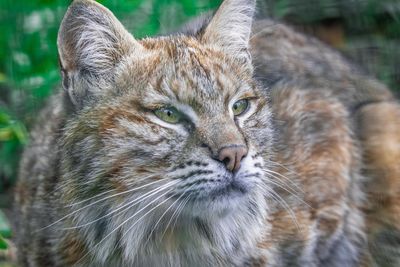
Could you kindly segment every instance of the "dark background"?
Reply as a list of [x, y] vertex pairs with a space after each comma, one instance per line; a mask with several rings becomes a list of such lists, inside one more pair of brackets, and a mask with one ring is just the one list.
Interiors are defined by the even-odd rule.
[[[10, 195], [17, 176], [18, 163], [22, 149], [29, 141], [27, 133], [47, 97], [55, 90], [59, 89], [60, 76], [58, 69], [56, 38], [60, 22], [70, 1], [64, 0], [0, 0], [0, 208], [7, 211], [10, 206]], [[397, 94], [400, 90], [400, 1], [390, 0], [258, 0], [260, 17], [268, 16], [283, 20], [301, 30], [314, 35], [343, 52], [347, 57], [356, 62], [366, 71], [385, 83]], [[168, 32], [178, 28], [180, 24], [201, 13], [217, 7], [222, 0], [98, 0], [108, 7], [137, 38]], [[4, 224], [0, 209], [0, 235], [10, 235]], [[9, 266], [0, 262], [0, 267]]]

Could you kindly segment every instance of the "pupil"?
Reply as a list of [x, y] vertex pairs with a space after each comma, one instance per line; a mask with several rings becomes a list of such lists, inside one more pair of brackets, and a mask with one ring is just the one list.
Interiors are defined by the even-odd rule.
[[167, 112], [167, 116], [169, 116], [169, 118], [172, 114], [172, 113], [169, 109]]

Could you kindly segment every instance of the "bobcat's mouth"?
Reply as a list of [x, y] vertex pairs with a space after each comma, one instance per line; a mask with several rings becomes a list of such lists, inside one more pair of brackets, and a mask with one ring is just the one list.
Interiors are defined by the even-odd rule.
[[219, 197], [230, 197], [241, 196], [247, 194], [249, 190], [249, 186], [244, 183], [239, 180], [241, 179], [234, 178], [225, 184], [221, 185], [219, 185], [209, 191], [209, 198], [213, 199], [213, 200]]
[[184, 168], [184, 173], [180, 168], [175, 176], [181, 178], [179, 183], [172, 194], [174, 199], [180, 198], [185, 200], [188, 204], [190, 203], [196, 207], [200, 206], [205, 209], [211, 209], [216, 210], [228, 208], [234, 208], [235, 203], [240, 203], [253, 195], [253, 193], [259, 189], [262, 178], [262, 169], [263, 163], [261, 158], [250, 151], [249, 155], [242, 160], [240, 169], [234, 172], [227, 170], [223, 165], [216, 162], [211, 162], [202, 169], [196, 166], [193, 168]]
[[202, 202], [205, 201], [212, 202], [222, 200], [238, 198], [242, 197], [248, 194], [251, 189], [251, 185], [245, 181], [243, 177], [239, 176], [237, 177], [232, 174], [212, 182], [208, 182], [206, 186], [193, 191], [191, 199], [193, 201], [198, 201]]

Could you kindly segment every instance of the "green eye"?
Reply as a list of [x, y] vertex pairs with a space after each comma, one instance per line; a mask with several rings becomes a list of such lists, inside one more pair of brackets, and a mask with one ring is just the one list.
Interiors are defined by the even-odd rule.
[[244, 113], [248, 109], [249, 103], [247, 99], [243, 99], [239, 100], [233, 104], [232, 108], [234, 116], [238, 116]]
[[180, 113], [176, 108], [172, 107], [165, 107], [155, 110], [154, 112], [157, 117], [166, 122], [173, 124], [175, 124], [179, 122], [181, 118], [181, 114]]

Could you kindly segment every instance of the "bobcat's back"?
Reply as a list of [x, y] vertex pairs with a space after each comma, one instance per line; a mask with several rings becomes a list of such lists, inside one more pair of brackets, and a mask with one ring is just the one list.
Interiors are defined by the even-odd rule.
[[[301, 185], [309, 195], [304, 198], [308, 203], [315, 203], [316, 210], [307, 215], [313, 215], [304, 221], [303, 225], [310, 225], [315, 219], [313, 212], [320, 213], [321, 231], [326, 238], [333, 234], [333, 229], [343, 227], [342, 237], [336, 236], [335, 250], [333, 261], [339, 262], [337, 266], [347, 266], [345, 262], [340, 264], [340, 258], [348, 253], [355, 252], [349, 247], [340, 247], [340, 243], [344, 243], [353, 238], [358, 241], [352, 243], [361, 246], [366, 233], [368, 241], [365, 250], [370, 250], [370, 254], [362, 252], [364, 266], [397, 266], [400, 262], [398, 255], [400, 236], [400, 170], [395, 162], [400, 159], [400, 108], [397, 101], [385, 86], [364, 74], [336, 52], [314, 39], [295, 32], [287, 26], [271, 21], [260, 21], [253, 26], [252, 48], [253, 62], [256, 67], [256, 77], [266, 88], [270, 88], [279, 138], [279, 162], [290, 169], [278, 168], [278, 172], [288, 177], [297, 176], [304, 180]], [[323, 262], [325, 267], [332, 263]], [[298, 217], [303, 217], [300, 209]], [[356, 229], [345, 229], [352, 226]]]

